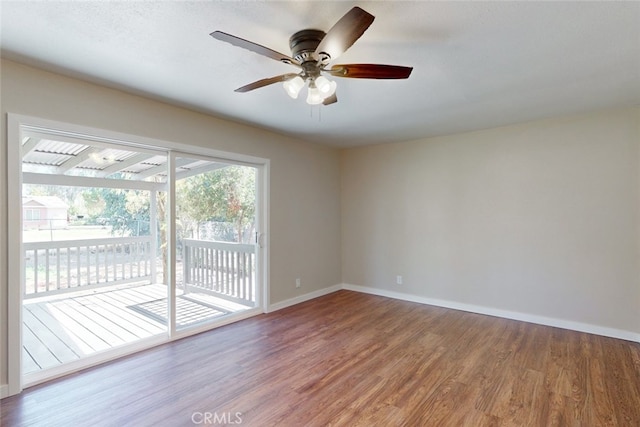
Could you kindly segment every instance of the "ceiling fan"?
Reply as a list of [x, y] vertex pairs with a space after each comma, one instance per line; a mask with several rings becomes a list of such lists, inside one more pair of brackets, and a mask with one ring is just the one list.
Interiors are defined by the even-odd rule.
[[312, 105], [319, 104], [329, 105], [337, 102], [335, 81], [330, 81], [325, 75], [348, 78], [381, 79], [407, 79], [414, 68], [402, 66], [377, 64], [339, 64], [328, 67], [329, 63], [343, 53], [357, 41], [376, 18], [359, 7], [355, 7], [348, 12], [326, 33], [320, 30], [308, 29], [298, 31], [290, 37], [289, 43], [292, 54], [288, 56], [263, 46], [221, 31], [215, 31], [210, 34], [214, 38], [299, 68], [299, 73], [289, 73], [256, 81], [235, 90], [237, 92], [246, 92], [276, 83], [282, 82], [287, 94], [295, 99], [308, 81], [307, 103]]

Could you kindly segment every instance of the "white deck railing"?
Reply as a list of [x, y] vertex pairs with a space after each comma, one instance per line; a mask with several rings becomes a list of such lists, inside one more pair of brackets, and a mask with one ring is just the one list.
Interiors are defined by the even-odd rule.
[[[25, 286], [23, 292], [24, 298], [29, 298], [112, 285], [131, 283], [147, 280], [153, 282], [156, 278], [156, 252], [150, 236], [135, 237], [33, 242], [24, 243], [25, 265]], [[182, 280], [178, 280], [185, 293], [192, 291], [209, 293], [238, 303], [251, 305], [255, 303], [255, 245], [183, 239]]]
[[83, 289], [93, 287], [120, 284], [155, 278], [156, 271], [155, 260], [155, 249], [150, 236], [137, 237], [113, 238], [58, 241], [36, 242], [24, 243], [25, 263], [25, 280], [24, 297], [28, 298]]
[[183, 288], [185, 293], [191, 290], [208, 291], [216, 295], [241, 303], [255, 303], [255, 245], [183, 239]]

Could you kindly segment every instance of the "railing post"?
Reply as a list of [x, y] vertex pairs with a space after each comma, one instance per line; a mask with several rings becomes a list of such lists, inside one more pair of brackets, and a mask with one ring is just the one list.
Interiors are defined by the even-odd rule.
[[[150, 270], [152, 279], [152, 283], [157, 283], [157, 245], [158, 241], [157, 220], [157, 194], [155, 190], [152, 190], [150, 196], [150, 233], [151, 237], [150, 248]], [[144, 252], [146, 255], [146, 246]]]
[[182, 282], [183, 287], [183, 291], [185, 294], [188, 292], [187, 283], [189, 283], [191, 279], [190, 264], [191, 264], [190, 247], [187, 242], [183, 241], [183, 284]]
[[[33, 292], [38, 294], [38, 270], [39, 266], [38, 257], [38, 250], [37, 247], [34, 251], [34, 288]], [[25, 296], [26, 294], [26, 283], [25, 285]]]

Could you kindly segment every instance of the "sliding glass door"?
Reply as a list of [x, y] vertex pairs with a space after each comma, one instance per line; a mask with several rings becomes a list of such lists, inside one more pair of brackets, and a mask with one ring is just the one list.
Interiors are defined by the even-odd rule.
[[158, 254], [163, 243], [158, 232], [164, 218], [158, 216], [158, 199], [165, 199], [166, 169], [167, 154], [161, 152], [38, 132], [25, 132], [22, 147], [22, 220], [21, 235], [23, 256], [22, 313], [22, 373], [26, 383], [35, 382], [66, 369], [71, 365], [80, 365], [84, 359], [138, 343], [143, 340], [167, 334], [167, 321], [148, 316], [145, 306], [157, 303], [166, 305], [167, 285], [162, 279], [164, 270]]
[[12, 123], [10, 133], [20, 148], [9, 150], [10, 161], [18, 160], [10, 180], [10, 205], [19, 207], [9, 211], [21, 230], [10, 233], [12, 251], [9, 275], [16, 279], [10, 291], [10, 385], [12, 391], [140, 349], [254, 314], [261, 303], [261, 252], [256, 244], [262, 222], [259, 184], [264, 168], [208, 156], [202, 153], [178, 153], [162, 147], [98, 137], [99, 131], [93, 130], [90, 137], [77, 132], [54, 131]]
[[256, 223], [256, 168], [225, 163], [200, 157], [175, 156], [175, 221], [176, 255], [175, 328], [181, 330], [200, 325], [220, 317], [256, 307], [256, 249], [255, 245]]

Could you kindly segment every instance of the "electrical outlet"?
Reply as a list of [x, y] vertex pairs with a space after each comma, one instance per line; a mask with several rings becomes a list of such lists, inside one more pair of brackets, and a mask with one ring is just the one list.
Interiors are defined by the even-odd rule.
[[300, 278], [296, 278], [295, 283], [296, 288], [300, 288], [301, 286], [301, 280]]
[[401, 285], [403, 284], [403, 277], [401, 275], [397, 275], [396, 280], [396, 284]]

